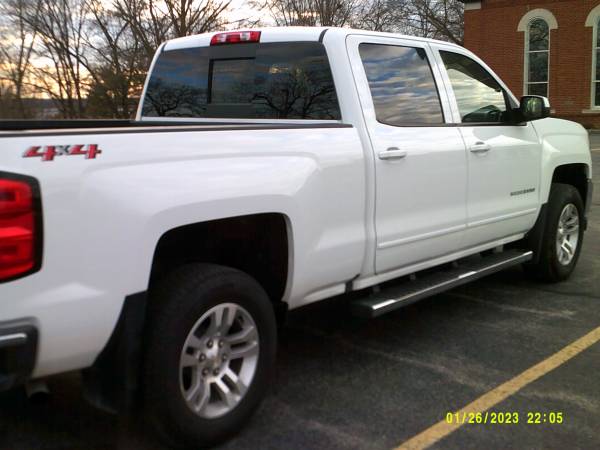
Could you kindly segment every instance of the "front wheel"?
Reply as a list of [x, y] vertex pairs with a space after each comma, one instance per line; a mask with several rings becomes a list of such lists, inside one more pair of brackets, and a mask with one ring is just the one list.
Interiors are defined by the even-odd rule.
[[554, 183], [551, 188], [548, 204], [546, 223], [541, 243], [538, 263], [525, 266], [528, 271], [537, 278], [549, 282], [555, 282], [567, 279], [573, 271], [577, 263], [581, 249], [584, 231], [582, 227], [584, 210], [583, 202], [577, 189], [570, 185], [559, 183]]
[[175, 447], [200, 447], [214, 444], [231, 436], [238, 431], [259, 404], [265, 393], [275, 358], [276, 344], [276, 324], [272, 305], [262, 287], [251, 277], [237, 270], [213, 265], [193, 264], [178, 269], [159, 284], [151, 293], [144, 372], [144, 404], [150, 421], [163, 440]]

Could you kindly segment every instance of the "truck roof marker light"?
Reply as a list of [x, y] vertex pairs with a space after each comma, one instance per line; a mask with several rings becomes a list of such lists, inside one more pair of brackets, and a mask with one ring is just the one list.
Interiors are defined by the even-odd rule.
[[211, 46], [216, 45], [228, 44], [243, 43], [255, 43], [260, 42], [261, 31], [237, 31], [235, 32], [230, 32], [218, 33], [212, 36], [210, 43]]

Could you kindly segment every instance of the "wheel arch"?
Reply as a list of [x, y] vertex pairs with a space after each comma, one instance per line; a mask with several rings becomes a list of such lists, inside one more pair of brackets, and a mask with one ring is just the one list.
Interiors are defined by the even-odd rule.
[[[279, 213], [259, 213], [188, 224], [165, 231], [157, 241], [154, 252], [148, 290], [171, 270], [191, 262], [213, 263], [236, 268], [245, 272], [256, 279], [266, 291], [273, 305], [278, 322], [284, 321], [287, 310], [286, 300], [291, 283], [293, 252], [293, 235], [291, 221], [287, 215]], [[109, 412], [122, 412], [132, 410], [138, 405], [139, 375], [141, 369], [148, 298], [148, 291], [143, 291], [126, 296], [116, 325], [107, 343], [91, 367], [83, 370], [84, 394], [87, 400], [95, 406]], [[241, 248], [240, 252], [228, 251]]]
[[[588, 181], [591, 176], [591, 169], [589, 165], [584, 163], [571, 163], [569, 164], [563, 164], [555, 167], [553, 173], [550, 185], [550, 188], [553, 183], [560, 183], [572, 185], [577, 189], [584, 203], [584, 207], [589, 206], [585, 203], [589, 201], [588, 194]], [[548, 198], [546, 195], [546, 202]]]
[[280, 213], [260, 213], [248, 215], [243, 215], [188, 224], [165, 231], [158, 240], [155, 247], [150, 275], [149, 289], [170, 271], [181, 265], [192, 262], [212, 263], [238, 269], [248, 274], [257, 280], [265, 290], [274, 304], [285, 303], [291, 281], [293, 254], [293, 237], [291, 221], [287, 215]]

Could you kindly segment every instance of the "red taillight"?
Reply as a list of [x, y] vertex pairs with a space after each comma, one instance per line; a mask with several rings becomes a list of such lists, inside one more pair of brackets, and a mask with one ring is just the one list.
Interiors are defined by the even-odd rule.
[[14, 278], [34, 270], [39, 263], [39, 257], [37, 249], [42, 242], [38, 242], [41, 230], [37, 229], [39, 225], [36, 219], [36, 201], [33, 183], [18, 177], [12, 177], [6, 180], [0, 173], [0, 281]]
[[211, 45], [231, 44], [236, 43], [255, 43], [260, 41], [261, 31], [240, 31], [238, 32], [231, 32], [219, 33], [212, 36], [210, 44]]

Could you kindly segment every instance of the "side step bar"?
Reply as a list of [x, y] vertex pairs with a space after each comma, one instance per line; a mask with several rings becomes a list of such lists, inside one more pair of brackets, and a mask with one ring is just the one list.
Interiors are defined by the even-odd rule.
[[440, 293], [518, 264], [532, 260], [533, 251], [509, 250], [472, 260], [466, 260], [453, 268], [432, 273], [427, 273], [413, 281], [408, 281], [384, 288], [380, 292], [373, 295], [355, 300], [351, 304], [351, 310], [354, 315], [365, 318], [372, 318], [413, 303], [424, 298]]

